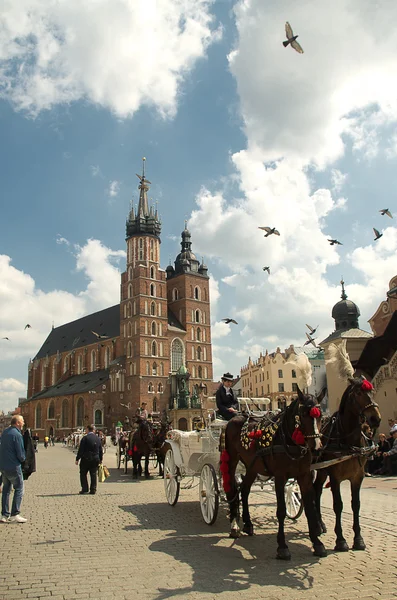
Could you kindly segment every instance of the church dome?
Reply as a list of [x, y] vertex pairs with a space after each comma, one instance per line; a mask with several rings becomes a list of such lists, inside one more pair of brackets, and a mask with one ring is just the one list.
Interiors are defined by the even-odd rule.
[[360, 315], [360, 311], [357, 305], [352, 301], [347, 299], [347, 296], [344, 289], [344, 283], [342, 280], [342, 291], [341, 300], [335, 304], [332, 310], [332, 317], [335, 321], [336, 330], [346, 330], [359, 327], [358, 319]]

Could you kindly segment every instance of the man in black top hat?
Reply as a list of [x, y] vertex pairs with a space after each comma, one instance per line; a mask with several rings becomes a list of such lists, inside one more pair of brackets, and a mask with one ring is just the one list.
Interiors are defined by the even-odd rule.
[[222, 385], [218, 389], [216, 393], [216, 402], [218, 411], [223, 418], [228, 421], [232, 418], [238, 414], [239, 407], [237, 399], [233, 390], [232, 391], [233, 377], [230, 373], [226, 373], [221, 377]]

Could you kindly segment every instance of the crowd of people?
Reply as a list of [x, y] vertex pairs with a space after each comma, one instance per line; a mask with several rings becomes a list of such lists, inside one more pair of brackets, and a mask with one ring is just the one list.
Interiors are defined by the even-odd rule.
[[390, 419], [388, 420], [389, 432], [389, 436], [383, 433], [379, 433], [377, 441], [373, 439], [373, 433], [367, 424], [363, 424], [363, 432], [366, 438], [377, 446], [376, 451], [367, 461], [365, 474], [366, 476], [387, 475], [397, 475], [397, 420]]

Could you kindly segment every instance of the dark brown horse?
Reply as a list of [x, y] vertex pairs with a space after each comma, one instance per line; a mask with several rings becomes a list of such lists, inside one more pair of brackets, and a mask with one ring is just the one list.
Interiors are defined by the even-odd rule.
[[342, 397], [338, 411], [328, 420], [324, 424], [321, 429], [323, 446], [319, 456], [316, 460], [320, 462], [337, 459], [347, 455], [351, 457], [326, 468], [318, 470], [314, 484], [316, 496], [316, 506], [322, 530], [326, 533], [326, 528], [321, 516], [321, 496], [324, 483], [329, 475], [333, 501], [333, 506], [336, 518], [335, 527], [336, 540], [335, 551], [348, 551], [349, 547], [343, 535], [341, 520], [343, 505], [340, 489], [341, 481], [350, 481], [351, 493], [351, 503], [353, 514], [353, 529], [354, 533], [353, 550], [365, 550], [366, 546], [362, 537], [359, 519], [360, 509], [360, 492], [364, 474], [364, 469], [369, 453], [374, 452], [362, 432], [362, 424], [366, 421], [372, 430], [378, 429], [381, 420], [381, 416], [377, 404], [372, 401], [373, 385], [363, 377], [353, 378], [353, 369], [344, 346], [330, 345], [329, 350], [332, 358], [327, 362], [335, 363], [342, 377], [347, 377], [349, 384]]
[[326, 549], [318, 537], [318, 520], [315, 508], [315, 499], [310, 468], [312, 459], [312, 449], [321, 445], [319, 432], [321, 415], [316, 398], [302, 393], [298, 387], [298, 397], [269, 424], [265, 419], [259, 424], [244, 417], [236, 417], [229, 421], [225, 434], [225, 451], [221, 456], [221, 472], [223, 476], [224, 489], [230, 506], [231, 538], [240, 536], [239, 519], [239, 491], [236, 483], [235, 472], [239, 460], [245, 465], [246, 471], [240, 489], [242, 504], [243, 532], [253, 536], [253, 525], [251, 521], [248, 504], [248, 499], [251, 487], [258, 474], [274, 478], [277, 501], [277, 517], [279, 525], [277, 539], [278, 543], [277, 558], [289, 561], [291, 555], [285, 540], [284, 523], [286, 516], [286, 508], [284, 490], [287, 479], [295, 478], [300, 487], [305, 513], [308, 521], [310, 538], [313, 544], [314, 555], [321, 557], [326, 556]]
[[129, 448], [133, 462], [133, 478], [136, 478], [142, 474], [141, 460], [144, 458], [144, 474], [146, 478], [150, 478], [149, 465], [149, 460], [152, 453], [156, 453], [159, 469], [159, 475], [163, 476], [164, 457], [160, 450], [166, 438], [166, 433], [168, 430], [168, 424], [164, 423], [152, 423], [145, 419], [138, 417], [137, 422], [138, 428], [130, 435]]

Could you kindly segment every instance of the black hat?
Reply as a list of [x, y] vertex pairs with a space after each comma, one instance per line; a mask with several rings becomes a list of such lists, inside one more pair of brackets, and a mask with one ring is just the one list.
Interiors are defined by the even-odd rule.
[[233, 381], [233, 375], [228, 372], [221, 377], [222, 382], [223, 381]]

